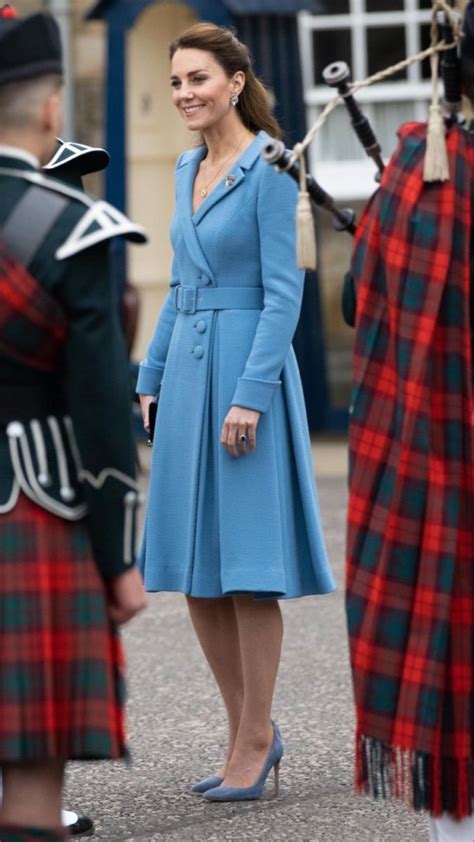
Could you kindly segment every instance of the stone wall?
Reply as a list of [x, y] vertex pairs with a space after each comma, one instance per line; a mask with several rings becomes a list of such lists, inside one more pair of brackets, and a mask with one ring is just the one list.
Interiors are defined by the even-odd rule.
[[[88, 0], [71, 0], [72, 36], [73, 51], [72, 58], [74, 81], [74, 109], [75, 123], [74, 138], [67, 138], [92, 145], [104, 145], [104, 101], [105, 43], [105, 28], [102, 22], [85, 22], [84, 17], [91, 4]], [[49, 4], [35, 0], [11, 0], [20, 16], [40, 11], [50, 10]], [[95, 195], [101, 196], [103, 191], [101, 174], [87, 177], [87, 188]]]
[[[75, 80], [75, 139], [79, 142], [100, 146], [104, 145], [105, 135], [105, 95], [106, 31], [105, 25], [100, 21], [85, 21], [84, 17], [91, 4], [90, 0], [73, 0], [72, 5], [73, 32], [74, 36], [73, 69]], [[98, 174], [88, 177], [86, 187], [93, 195], [102, 195], [102, 176]]]

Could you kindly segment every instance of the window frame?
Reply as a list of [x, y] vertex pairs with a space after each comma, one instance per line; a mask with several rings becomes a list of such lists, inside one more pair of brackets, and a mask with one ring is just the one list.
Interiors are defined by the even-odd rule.
[[[374, 28], [404, 27], [407, 55], [413, 55], [421, 51], [421, 26], [431, 23], [431, 10], [418, 8], [418, 0], [404, 0], [405, 9], [380, 12], [365, 12], [365, 0], [349, 0], [350, 12], [343, 14], [313, 14], [304, 10], [298, 14], [298, 34], [305, 105], [308, 127], [315, 123], [322, 109], [334, 97], [334, 91], [324, 85], [314, 85], [314, 32], [350, 30], [353, 65], [351, 69], [354, 80], [366, 79], [368, 73], [367, 65], [366, 32]], [[339, 199], [364, 199], [374, 190], [374, 163], [368, 159], [322, 160], [321, 147], [324, 129], [317, 134], [310, 147], [309, 156], [311, 169], [326, 189]], [[384, 102], [411, 102], [414, 106], [414, 120], [426, 121], [431, 92], [431, 81], [422, 79], [420, 62], [416, 62], [407, 68], [407, 77], [404, 81], [382, 82], [360, 90], [357, 97], [369, 119], [373, 119], [373, 105]], [[334, 60], [341, 58], [335, 55]]]

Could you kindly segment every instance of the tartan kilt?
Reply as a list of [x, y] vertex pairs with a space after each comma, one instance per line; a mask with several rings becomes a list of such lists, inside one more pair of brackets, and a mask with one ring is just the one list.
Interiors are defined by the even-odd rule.
[[358, 226], [352, 269], [357, 295], [356, 335], [353, 362], [353, 404], [350, 428], [350, 494], [348, 511], [346, 601], [356, 712], [356, 789], [376, 797], [395, 797], [437, 816], [445, 812], [459, 819], [474, 813], [474, 443], [471, 335], [471, 278], [472, 186], [474, 182], [474, 138], [456, 125], [446, 133], [450, 180], [426, 185], [423, 180], [427, 125], [409, 124], [400, 129], [400, 144]]
[[21, 494], [16, 507], [7, 514], [0, 516], [0, 763], [52, 759], [101, 759], [122, 757], [125, 753], [123, 706], [123, 657], [118, 635], [108, 619], [104, 585], [93, 559], [86, 521], [68, 522], [44, 510]]

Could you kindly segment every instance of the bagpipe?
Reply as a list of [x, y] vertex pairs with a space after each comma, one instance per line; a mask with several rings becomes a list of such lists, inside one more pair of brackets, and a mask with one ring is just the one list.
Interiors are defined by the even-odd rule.
[[[340, 209], [333, 198], [316, 180], [311, 174], [305, 174], [307, 191], [315, 205], [323, 208], [333, 216], [333, 227], [339, 231], [347, 231], [351, 234], [355, 233], [356, 228], [355, 221], [355, 212], [349, 208]], [[272, 140], [265, 145], [262, 151], [262, 156], [269, 164], [273, 164], [276, 170], [282, 173], [286, 172], [290, 176], [299, 184], [301, 176], [300, 166], [296, 160], [292, 159], [291, 153], [280, 140]]]
[[[431, 46], [421, 52], [375, 74], [362, 82], [352, 82], [350, 68], [343, 60], [330, 63], [323, 71], [323, 81], [337, 92], [302, 142], [289, 151], [280, 140], [270, 140], [262, 150], [262, 157], [280, 173], [286, 173], [300, 185], [297, 215], [298, 263], [301, 268], [316, 269], [316, 251], [314, 235], [314, 209], [319, 207], [332, 215], [334, 229], [355, 235], [357, 225], [354, 209], [339, 206], [334, 199], [311, 174], [306, 174], [305, 151], [332, 111], [342, 102], [348, 113], [352, 128], [366, 154], [375, 162], [375, 181], [380, 181], [385, 169], [381, 146], [370, 122], [357, 101], [356, 92], [360, 89], [390, 76], [413, 63], [430, 57], [433, 82], [433, 97], [428, 124], [425, 166], [425, 181], [447, 180], [449, 176], [444, 140], [446, 127], [455, 123], [463, 125], [465, 120], [462, 110], [462, 72], [460, 54], [460, 45], [462, 37], [462, 15], [442, 0], [433, 0], [431, 36]], [[444, 106], [442, 112], [438, 98], [438, 78], [441, 74], [444, 90]]]

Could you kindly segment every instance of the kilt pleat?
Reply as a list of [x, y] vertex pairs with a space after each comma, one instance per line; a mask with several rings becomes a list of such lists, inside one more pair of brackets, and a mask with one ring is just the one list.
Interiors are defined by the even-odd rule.
[[120, 640], [108, 617], [105, 588], [93, 559], [86, 522], [68, 522], [40, 508], [21, 494], [17, 506], [9, 513], [0, 517], [0, 765], [6, 762], [51, 759], [100, 759], [121, 757], [125, 754], [123, 658]]
[[359, 790], [377, 797], [394, 796], [437, 817], [445, 811], [459, 819], [472, 814], [474, 800], [474, 446], [471, 332], [471, 284], [472, 188], [474, 173], [474, 137], [455, 125], [447, 133], [450, 181], [426, 185], [423, 180], [427, 125], [411, 124], [400, 129], [400, 144], [358, 226], [352, 269], [357, 296], [357, 314], [353, 364], [353, 402], [350, 427], [350, 487], [347, 542], [347, 613], [357, 722], [356, 741], [356, 785]]

